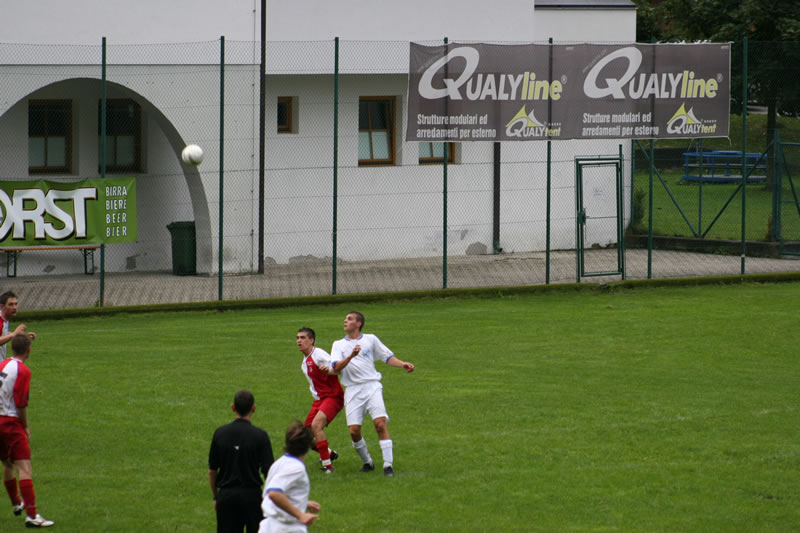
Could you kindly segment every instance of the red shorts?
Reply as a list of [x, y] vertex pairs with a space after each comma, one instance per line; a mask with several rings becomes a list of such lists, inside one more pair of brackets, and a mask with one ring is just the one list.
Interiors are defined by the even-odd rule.
[[317, 413], [321, 410], [327, 417], [328, 423], [332, 422], [335, 417], [343, 408], [343, 397], [327, 397], [319, 400], [315, 400], [305, 422], [305, 426], [310, 427]]
[[13, 462], [20, 460], [30, 460], [31, 456], [28, 436], [18, 417], [8, 417], [0, 416], [0, 460], [4, 460], [9, 459]]

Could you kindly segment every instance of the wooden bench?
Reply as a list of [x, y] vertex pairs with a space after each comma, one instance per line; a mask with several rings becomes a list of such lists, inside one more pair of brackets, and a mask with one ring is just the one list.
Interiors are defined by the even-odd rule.
[[0, 247], [0, 252], [5, 252], [7, 257], [7, 278], [16, 277], [17, 273], [17, 264], [19, 256], [22, 252], [35, 251], [49, 251], [72, 250], [78, 250], [82, 252], [84, 265], [84, 273], [88, 275], [93, 275], [95, 271], [94, 262], [94, 251], [100, 249], [101, 245], [92, 244], [90, 245], [58, 246], [11, 247]]

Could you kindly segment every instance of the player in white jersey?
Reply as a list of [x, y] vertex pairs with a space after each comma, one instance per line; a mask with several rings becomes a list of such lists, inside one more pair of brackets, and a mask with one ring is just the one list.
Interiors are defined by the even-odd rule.
[[389, 417], [385, 408], [382, 391], [381, 375], [375, 367], [375, 361], [382, 361], [393, 367], [403, 368], [408, 372], [414, 371], [415, 367], [412, 363], [401, 360], [374, 335], [362, 333], [365, 318], [361, 312], [353, 311], [346, 316], [344, 322], [345, 338], [335, 341], [331, 350], [332, 372], [340, 375], [342, 383], [345, 387], [345, 404], [346, 418], [353, 445], [363, 463], [361, 471], [366, 472], [374, 470], [374, 465], [361, 431], [365, 412], [371, 417], [378, 436], [384, 462], [383, 467], [385, 476], [394, 476], [392, 443], [387, 427]]
[[307, 526], [314, 522], [320, 510], [320, 503], [309, 500], [310, 484], [304, 462], [304, 458], [313, 440], [312, 430], [296, 419], [287, 429], [285, 441], [286, 454], [272, 464], [264, 486], [262, 506], [264, 517], [260, 524], [259, 533], [301, 533], [307, 531]]
[[[17, 334], [26, 332], [27, 327], [23, 324], [18, 325], [13, 332], [9, 332], [9, 324], [11, 319], [17, 314], [18, 308], [18, 298], [12, 291], [7, 291], [0, 296], [0, 359], [7, 357], [7, 344]], [[28, 333], [31, 339], [35, 339], [35, 333]]]

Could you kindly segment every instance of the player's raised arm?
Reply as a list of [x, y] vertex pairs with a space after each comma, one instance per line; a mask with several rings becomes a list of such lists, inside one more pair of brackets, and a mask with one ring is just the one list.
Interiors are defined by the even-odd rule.
[[343, 369], [349, 364], [351, 360], [359, 354], [361, 349], [360, 345], [356, 345], [350, 354], [344, 359], [340, 361], [333, 361], [331, 367], [319, 367], [324, 371], [330, 374], [340, 374]]

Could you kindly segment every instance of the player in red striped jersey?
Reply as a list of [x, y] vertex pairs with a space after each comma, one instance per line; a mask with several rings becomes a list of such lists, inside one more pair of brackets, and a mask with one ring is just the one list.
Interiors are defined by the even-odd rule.
[[[0, 460], [2, 460], [3, 481], [12, 503], [14, 514], [20, 514], [24, 509], [26, 513], [25, 526], [37, 528], [54, 526], [54, 522], [46, 519], [37, 513], [36, 499], [33, 485], [30, 446], [30, 430], [28, 425], [27, 410], [30, 387], [31, 372], [25, 363], [31, 353], [31, 337], [25, 334], [21, 334], [14, 337], [11, 341], [13, 356], [0, 362]], [[19, 492], [14, 472], [15, 468], [19, 477]]]
[[11, 291], [5, 291], [0, 297], [0, 357], [5, 358], [7, 353], [7, 344], [16, 334], [27, 333], [31, 339], [35, 339], [35, 333], [27, 332], [27, 327], [23, 324], [18, 325], [13, 332], [9, 331], [9, 326], [10, 320], [16, 316], [18, 309], [18, 297]]
[[309, 382], [311, 394], [314, 400], [305, 422], [305, 426], [310, 427], [314, 438], [313, 444], [320, 456], [324, 473], [329, 473], [333, 472], [332, 460], [337, 458], [338, 454], [330, 449], [324, 429], [335, 417], [342, 408], [344, 401], [344, 393], [339, 381], [338, 376], [329, 374], [321, 370], [320, 367], [330, 367], [331, 362], [329, 354], [322, 349], [314, 346], [315, 340], [315, 332], [310, 328], [301, 328], [297, 333], [297, 346], [304, 356], [301, 369]]

